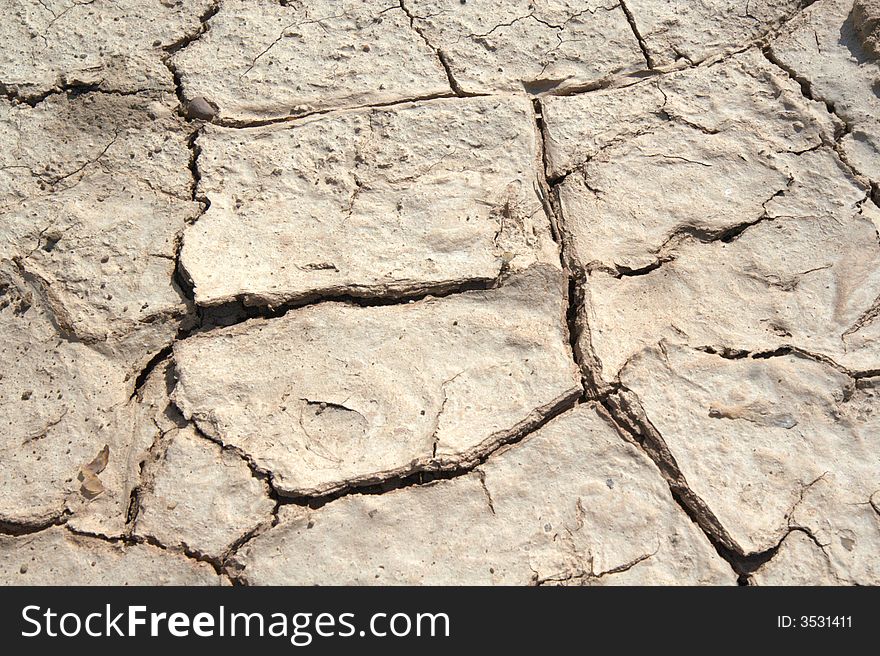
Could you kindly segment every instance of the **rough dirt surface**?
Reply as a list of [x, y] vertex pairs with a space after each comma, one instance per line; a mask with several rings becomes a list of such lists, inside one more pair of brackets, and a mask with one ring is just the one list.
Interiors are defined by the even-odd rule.
[[0, 583], [35, 584], [880, 584], [880, 13], [877, 0], [502, 0], [301, 1], [248, 0], [0, 0], [0, 422]]

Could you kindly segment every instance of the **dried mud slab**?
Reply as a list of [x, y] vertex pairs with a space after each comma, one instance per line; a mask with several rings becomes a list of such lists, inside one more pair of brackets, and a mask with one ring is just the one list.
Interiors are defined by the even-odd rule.
[[115, 353], [137, 372], [153, 354], [170, 341], [189, 312], [187, 300], [173, 282], [178, 238], [186, 222], [195, 218], [201, 209], [191, 198], [190, 153], [182, 123], [165, 104], [148, 97], [90, 93], [77, 96], [53, 95], [36, 105], [0, 103], [0, 192], [0, 217], [4, 225], [4, 238], [0, 243], [0, 258], [12, 260], [45, 298], [61, 334]]
[[787, 33], [771, 43], [768, 51], [771, 57], [802, 83], [811, 97], [824, 102], [847, 126], [840, 144], [847, 159], [862, 176], [876, 185], [880, 182], [880, 68], [878, 64], [878, 25], [880, 21], [880, 5], [872, 1], [821, 0], [811, 6], [792, 23]]
[[167, 547], [175, 547], [214, 557], [221, 557], [239, 540], [259, 525], [270, 521], [275, 504], [269, 497], [266, 483], [256, 479], [247, 465], [239, 456], [224, 450], [203, 436], [196, 433], [192, 427], [173, 430], [166, 438], [169, 442], [151, 475], [152, 481], [150, 488], [141, 498], [134, 534], [152, 539]]
[[[880, 293], [880, 246], [876, 236], [880, 213], [869, 199], [869, 189], [840, 158], [832, 144], [837, 123], [821, 104], [802, 98], [796, 84], [754, 50], [717, 65], [674, 74], [633, 88], [544, 101], [550, 174], [564, 176], [558, 190], [570, 258], [587, 272], [579, 342], [599, 383], [616, 381], [620, 368], [640, 350], [667, 339], [726, 352], [764, 352], [791, 346], [826, 357], [855, 372], [878, 369], [876, 306]], [[620, 124], [611, 120], [619, 106], [629, 120]]]
[[221, 585], [224, 581], [211, 566], [146, 544], [126, 545], [74, 534], [60, 526], [34, 534], [15, 537], [0, 535], [0, 584], [10, 585]]
[[[129, 532], [132, 497], [141, 484], [142, 467], [160, 432], [167, 432], [184, 421], [169, 408], [164, 370], [159, 366], [132, 398], [131, 392], [135, 382], [118, 356], [59, 334], [54, 317], [33, 282], [22, 277], [16, 268], [0, 264], [0, 351], [4, 362], [16, 364], [0, 369], [0, 421], [5, 428], [0, 444], [0, 458], [5, 465], [0, 470], [0, 526], [31, 530], [62, 521], [78, 531], [113, 538], [124, 538]], [[105, 456], [93, 480], [82, 473], [101, 455]]]
[[767, 203], [799, 179], [800, 156], [832, 140], [837, 125], [822, 104], [804, 98], [798, 85], [757, 51], [752, 50], [720, 64], [671, 74], [633, 87], [544, 100], [549, 174], [553, 178], [566, 176], [557, 189], [573, 256], [586, 268], [602, 268], [625, 273], [656, 265], [680, 237], [721, 238], [733, 229], [761, 219]]
[[[131, 384], [126, 378], [126, 370], [117, 359], [101, 353], [77, 340], [65, 339], [58, 333], [53, 315], [35, 287], [21, 276], [16, 268], [3, 263], [0, 267], [0, 352], [5, 363], [0, 378], [0, 421], [4, 427], [0, 447], [0, 522], [8, 524], [34, 527], [46, 524], [92, 503], [112, 507], [122, 522], [128, 491], [123, 489], [126, 464], [142, 450], [131, 438], [130, 423], [126, 410]], [[77, 477], [79, 470], [92, 461], [106, 444], [110, 452], [107, 467], [98, 477], [107, 490], [95, 500], [87, 498]]]
[[174, 80], [171, 72], [163, 62], [167, 48], [175, 46], [201, 29], [200, 17], [216, 3], [209, 0], [139, 0], [135, 2], [118, 2], [111, 0], [42, 0], [36, 1], [0, 0], [0, 9], [4, 18], [0, 30], [0, 42], [6, 44], [0, 51], [0, 89], [15, 96], [28, 99], [41, 97], [54, 90], [67, 87], [85, 87], [125, 93], [147, 90], [174, 95]]
[[677, 506], [655, 467], [638, 448], [624, 441], [592, 407], [585, 404], [561, 416], [464, 476], [378, 495], [349, 495], [314, 511], [292, 506], [282, 507], [279, 525], [249, 542], [238, 555], [243, 577], [251, 584], [442, 584], [453, 585], [561, 583], [566, 584], [732, 584], [735, 576], [699, 530]]
[[99, 476], [104, 489], [100, 495], [90, 499], [77, 499], [78, 503], [70, 504], [65, 525], [77, 532], [114, 539], [129, 539], [132, 534], [133, 522], [136, 518], [156, 460], [163, 455], [164, 437], [176, 429], [187, 425], [168, 399], [168, 390], [173, 384], [170, 359], [166, 359], [152, 367], [133, 395], [122, 402], [117, 410], [117, 421], [114, 426], [108, 466]]
[[[806, 532], [822, 551], [831, 571], [842, 581], [877, 584], [880, 575], [875, 556], [880, 545], [880, 521], [870, 499], [880, 487], [880, 465], [878, 461], [880, 426], [875, 380], [856, 381], [832, 367], [797, 355], [730, 359], [671, 343], [662, 343], [633, 357], [621, 373], [621, 383], [637, 397], [653, 428], [659, 433], [691, 490], [708, 506], [722, 525], [735, 548], [745, 554], [766, 552], [790, 536], [792, 528]], [[785, 565], [787, 547], [775, 567], [791, 569], [785, 576], [799, 577], [795, 565]], [[821, 568], [814, 573], [817, 583], [823, 582]]]
[[292, 311], [278, 319], [245, 322], [241, 325], [194, 336], [175, 345], [174, 355], [179, 380], [171, 398], [206, 434], [249, 455], [259, 467], [269, 472], [276, 489], [290, 495], [315, 495], [425, 469], [471, 464], [493, 447], [528, 429], [555, 409], [572, 402], [581, 394], [578, 371], [571, 359], [565, 322], [565, 281], [558, 269], [538, 264], [509, 279], [502, 287], [399, 305], [364, 307], [329, 302]]
[[569, 259], [585, 272], [577, 342], [594, 389], [607, 392], [615, 417], [637, 434], [702, 527], [734, 552], [770, 558], [754, 574], [754, 583], [875, 583], [879, 573], [872, 559], [880, 539], [880, 525], [870, 500], [880, 485], [875, 386], [870, 378], [879, 367], [877, 308], [880, 295], [880, 211], [872, 201], [869, 180], [854, 168], [845, 148], [850, 119], [815, 94], [807, 95], [793, 76], [755, 49], [713, 65], [674, 73], [626, 88], [542, 101], [549, 176], [555, 179]]
[[[152, 440], [136, 431], [137, 420], [130, 398], [143, 367], [191, 321], [190, 304], [173, 282], [177, 243], [186, 221], [196, 217], [200, 206], [192, 200], [187, 133], [168, 105], [148, 96], [88, 93], [51, 95], [36, 105], [0, 103], [0, 215], [5, 229], [0, 248], [0, 328], [5, 360], [0, 386], [5, 433], [0, 443], [3, 457], [0, 522], [33, 528], [66, 518], [79, 530], [117, 537], [124, 533], [131, 490], [137, 485], [138, 464]], [[82, 471], [106, 445], [110, 453], [104, 470], [85, 481]]]
[[[708, 347], [722, 353], [764, 353], [791, 346], [829, 359], [854, 372], [880, 369], [880, 324], [877, 320], [877, 307], [880, 296], [880, 244], [877, 239], [880, 211], [868, 201], [859, 205], [858, 196], [865, 193], [850, 178], [834, 179], [842, 173], [829, 154], [816, 153], [812, 158], [818, 172], [825, 173], [799, 191], [778, 198], [777, 219], [765, 221], [747, 229], [735, 241], [687, 242], [678, 249], [674, 260], [642, 276], [616, 278], [601, 271], [590, 275], [586, 288], [585, 331], [581, 338], [583, 348], [591, 348], [597, 360], [595, 368], [606, 381], [613, 381], [624, 363], [642, 349], [664, 339], [684, 341], [695, 347]], [[829, 190], [834, 190], [835, 203], [842, 203], [837, 212], [821, 211]], [[803, 195], [808, 203], [800, 204], [796, 196]]]
[[183, 123], [173, 112], [174, 104], [147, 94], [124, 95], [88, 92], [53, 94], [33, 106], [25, 103], [0, 102], [0, 118], [2, 122], [0, 158], [0, 207], [4, 210], [81, 186], [92, 187], [95, 195], [108, 195], [113, 188], [138, 184], [166, 197], [190, 201], [192, 180], [188, 165], [191, 154], [187, 145], [187, 131]]
[[536, 261], [553, 262], [559, 259], [536, 188], [537, 139], [531, 105], [525, 98], [504, 97], [436, 101], [320, 117], [299, 125], [251, 129], [210, 128], [198, 139], [200, 180], [197, 192], [211, 201], [209, 210], [185, 232], [180, 264], [194, 284], [195, 301], [205, 306], [243, 299], [246, 304], [271, 306], [323, 296], [388, 296], [442, 291], [464, 285], [488, 285], [505, 270], [526, 268]]
[[531, 93], [588, 88], [615, 77], [628, 75], [646, 69], [646, 62], [620, 3], [589, 1], [506, 0], [493, 3], [491, 12], [483, 3], [455, 0], [406, 0], [402, 3], [413, 20], [413, 26], [442, 56], [458, 91], [465, 93], [483, 93], [525, 91]]
[[410, 19], [395, 0], [384, 3], [361, 0], [315, 0], [280, 3], [275, 0], [224, 0], [220, 11], [207, 22], [208, 30], [196, 41], [172, 57], [173, 66], [178, 73], [186, 99], [205, 98], [217, 107], [216, 118], [222, 122], [240, 123], [271, 120], [331, 109], [388, 103], [411, 99], [452, 94], [445, 70], [436, 54], [410, 25]]
[[810, 4], [810, 0], [752, 0], [744, 1], [722, 0], [625, 0], [625, 5], [642, 40], [651, 62], [656, 68], [669, 68], [683, 63], [692, 64], [740, 50], [750, 43], [773, 31]]

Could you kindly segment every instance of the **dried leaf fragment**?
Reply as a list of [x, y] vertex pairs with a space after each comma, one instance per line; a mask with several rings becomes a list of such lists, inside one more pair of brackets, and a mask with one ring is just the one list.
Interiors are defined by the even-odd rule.
[[81, 482], [81, 493], [88, 499], [93, 499], [104, 491], [104, 487], [99, 478], [84, 468], [80, 473], [79, 478]]
[[109, 445], [105, 445], [95, 458], [90, 462], [81, 468], [77, 479], [81, 481], [81, 493], [88, 499], [93, 499], [104, 491], [104, 487], [98, 476], [107, 466], [109, 459]]
[[83, 467], [83, 470], [87, 470], [96, 475], [101, 473], [107, 466], [109, 459], [109, 445], [105, 444], [101, 451], [98, 454], [92, 461]]

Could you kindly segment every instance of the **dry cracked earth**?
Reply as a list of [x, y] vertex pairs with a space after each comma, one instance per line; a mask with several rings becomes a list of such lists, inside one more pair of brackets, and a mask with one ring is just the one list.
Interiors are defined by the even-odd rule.
[[0, 581], [7, 584], [880, 584], [880, 0], [799, 0], [375, 0], [0, 0], [0, 420]]

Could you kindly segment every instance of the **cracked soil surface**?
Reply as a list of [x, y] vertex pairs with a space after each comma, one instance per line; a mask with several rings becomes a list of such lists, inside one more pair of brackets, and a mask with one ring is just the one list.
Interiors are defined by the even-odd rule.
[[0, 422], [0, 581], [4, 584], [798, 584], [880, 584], [880, 0], [386, 0], [0, 0]]

